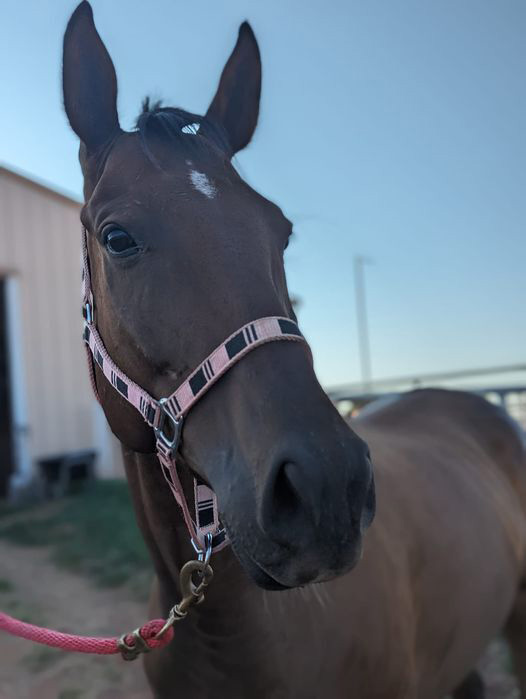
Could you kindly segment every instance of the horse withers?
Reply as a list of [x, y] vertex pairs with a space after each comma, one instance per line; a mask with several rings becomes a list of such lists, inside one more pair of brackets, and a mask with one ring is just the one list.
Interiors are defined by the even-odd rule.
[[[440, 391], [419, 391], [365, 414], [349, 427], [320, 388], [304, 343], [272, 343], [257, 348], [224, 375], [187, 415], [176, 465], [188, 501], [194, 474], [214, 489], [231, 546], [213, 556], [215, 576], [204, 603], [194, 609], [167, 648], [147, 655], [145, 665], [154, 696], [283, 698], [438, 699], [454, 689], [457, 697], [481, 697], [482, 685], [472, 670], [486, 643], [505, 627], [512, 642], [522, 688], [526, 693], [525, 640], [526, 465], [520, 432], [502, 411], [472, 395]], [[95, 28], [90, 4], [82, 2], [71, 17], [64, 39], [64, 103], [71, 126], [79, 137], [85, 201], [80, 218], [85, 228], [96, 324], [109, 354], [127, 376], [155, 397], [166, 396], [227, 336], [256, 319], [271, 316], [295, 319], [286, 287], [283, 256], [292, 227], [279, 208], [249, 187], [234, 170], [230, 158], [249, 143], [257, 122], [261, 81], [260, 55], [252, 29], [244, 23], [205, 117], [146, 102], [134, 132], [122, 131], [117, 115], [117, 82], [113, 63]], [[94, 382], [109, 424], [123, 445], [125, 465], [139, 523], [157, 571], [150, 607], [156, 615], [166, 615], [177, 598], [180, 567], [195, 555], [156, 458], [153, 431], [94, 364]], [[375, 490], [368, 444], [374, 456], [379, 508], [375, 522]]]

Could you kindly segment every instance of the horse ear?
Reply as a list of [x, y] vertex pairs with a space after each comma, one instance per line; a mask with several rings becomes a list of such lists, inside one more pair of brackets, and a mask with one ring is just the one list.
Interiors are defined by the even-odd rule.
[[208, 110], [207, 115], [220, 122], [226, 130], [233, 154], [242, 149], [250, 142], [256, 126], [258, 118], [261, 87], [261, 63], [258, 45], [254, 34], [248, 22], [244, 22], [240, 27], [237, 43], [223, 70], [216, 94]]
[[109, 140], [120, 129], [117, 111], [117, 85], [115, 69], [111, 59], [95, 27], [92, 9], [88, 1], [83, 1], [78, 6], [71, 17], [64, 36], [63, 55], [63, 89], [65, 110], [72, 129], [79, 136], [88, 153], [92, 153]]

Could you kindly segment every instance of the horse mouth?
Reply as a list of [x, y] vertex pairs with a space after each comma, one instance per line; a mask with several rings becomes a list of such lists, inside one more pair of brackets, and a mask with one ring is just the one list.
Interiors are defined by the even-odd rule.
[[284, 591], [292, 588], [279, 582], [265, 571], [255, 562], [251, 561], [249, 565], [242, 564], [245, 570], [256, 584], [260, 588], [270, 591]]
[[230, 528], [225, 523], [223, 518], [223, 524], [227, 532], [231, 548], [241, 567], [245, 574], [260, 588], [270, 591], [283, 591], [291, 589], [296, 586], [288, 585], [280, 582], [268, 572], [246, 551], [245, 547], [240, 545]]
[[294, 581], [290, 583], [284, 582], [270, 572], [268, 568], [255, 559], [250, 551], [250, 547], [243, 546], [226, 527], [233, 552], [245, 574], [260, 588], [270, 591], [284, 591], [313, 584], [328, 582], [347, 573], [352, 570], [362, 557], [363, 550], [362, 543], [356, 548], [352, 556], [327, 570], [312, 567], [299, 574], [294, 575]]
[[236, 555], [246, 573], [258, 587], [270, 591], [282, 591], [292, 589], [293, 586], [289, 586], [282, 583], [277, 580], [264, 570], [259, 564], [248, 557], [241, 558], [236, 551]]

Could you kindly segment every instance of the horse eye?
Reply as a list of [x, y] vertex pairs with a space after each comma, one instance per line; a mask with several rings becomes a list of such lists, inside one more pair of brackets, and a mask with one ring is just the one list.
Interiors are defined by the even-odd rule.
[[104, 244], [109, 253], [115, 256], [124, 257], [136, 253], [140, 249], [136, 242], [130, 234], [123, 230], [119, 229], [111, 229], [104, 237]]

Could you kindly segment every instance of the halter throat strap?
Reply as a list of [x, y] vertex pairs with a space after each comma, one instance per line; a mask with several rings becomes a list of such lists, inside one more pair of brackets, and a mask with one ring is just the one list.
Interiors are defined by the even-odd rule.
[[227, 534], [220, 521], [216, 495], [207, 485], [194, 478], [195, 515], [191, 514], [177, 470], [177, 453], [180, 441], [184, 418], [193, 406], [226, 372], [252, 350], [268, 342], [285, 340], [306, 342], [296, 323], [288, 318], [276, 316], [261, 318], [245, 324], [220, 344], [169, 396], [156, 399], [127, 376], [111, 358], [96, 327], [94, 298], [91, 284], [86, 230], [83, 229], [82, 239], [83, 261], [83, 304], [84, 326], [83, 337], [87, 351], [90, 379], [96, 398], [100, 401], [95, 379], [95, 363], [118, 393], [136, 408], [155, 433], [157, 455], [164, 476], [181, 510], [193, 544], [197, 552], [205, 555], [205, 549], [219, 550], [228, 544]]

